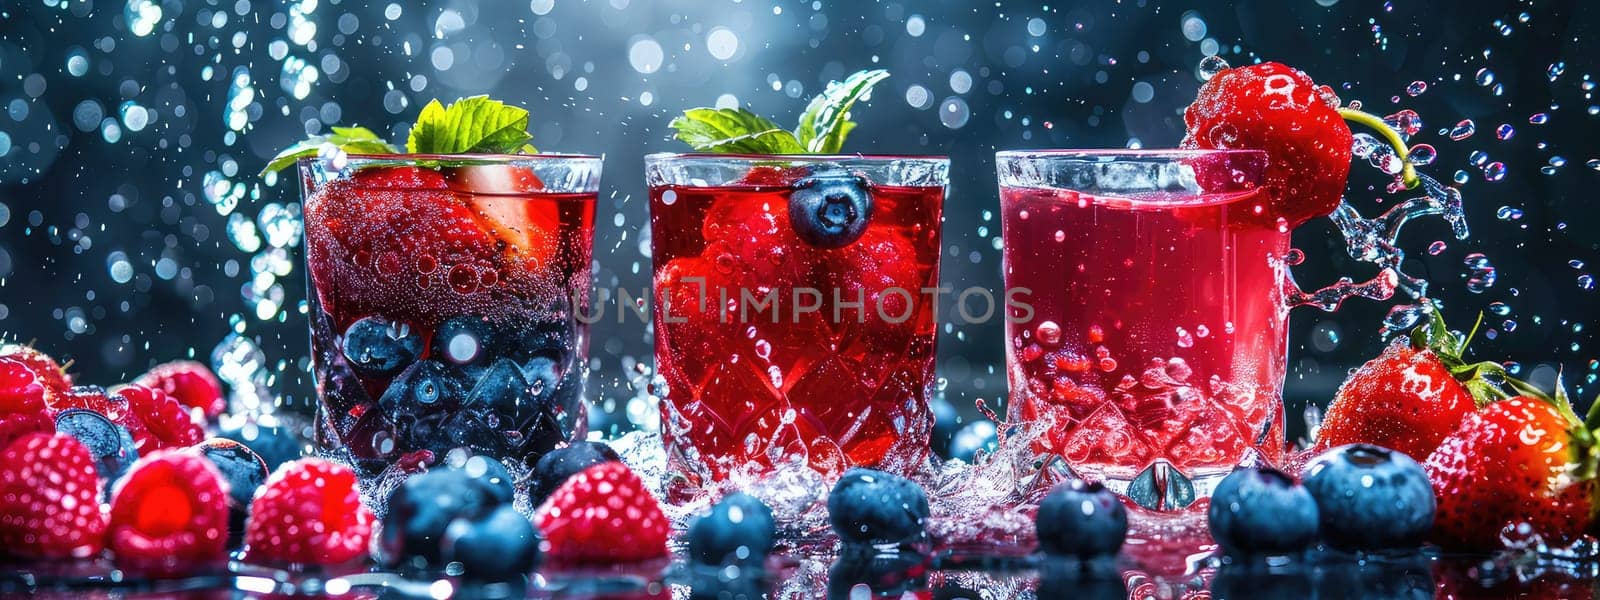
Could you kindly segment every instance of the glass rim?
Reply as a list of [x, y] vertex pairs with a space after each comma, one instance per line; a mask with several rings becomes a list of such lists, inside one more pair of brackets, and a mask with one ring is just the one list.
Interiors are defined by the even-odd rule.
[[[348, 153], [343, 156], [347, 159], [366, 161], [424, 161], [475, 162], [489, 164], [508, 163], [520, 161], [558, 161], [562, 160], [581, 161], [603, 161], [604, 155], [568, 153], [542, 152], [533, 154], [471, 153], [442, 154], [436, 153], [403, 153], [381, 154]], [[303, 163], [332, 160], [333, 157], [307, 156], [299, 158], [296, 162]]]
[[899, 162], [912, 161], [949, 164], [950, 158], [945, 155], [875, 154], [766, 154], [691, 152], [684, 153], [672, 152], [658, 152], [645, 155], [644, 159], [647, 164], [678, 161], [723, 160], [731, 162], [836, 162], [858, 161], [875, 162]]
[[1033, 149], [997, 151], [995, 155], [997, 160], [1068, 160], [1076, 158], [1097, 159], [1125, 157], [1131, 159], [1157, 159], [1176, 160], [1208, 156], [1234, 156], [1241, 157], [1258, 155], [1266, 159], [1267, 151], [1252, 149], [1186, 149], [1182, 148], [1160, 149], [1145, 149]]

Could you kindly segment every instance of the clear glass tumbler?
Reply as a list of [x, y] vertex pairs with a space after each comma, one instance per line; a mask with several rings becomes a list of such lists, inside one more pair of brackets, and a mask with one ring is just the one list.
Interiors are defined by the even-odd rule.
[[1018, 300], [1007, 319], [1007, 359], [1011, 418], [1041, 425], [1035, 449], [1063, 457], [1081, 476], [1099, 480], [1149, 508], [1176, 509], [1207, 495], [1216, 482], [1253, 451], [1275, 461], [1284, 447], [1282, 387], [1286, 368], [1286, 256], [1290, 238], [1287, 227], [1261, 216], [1261, 182], [1267, 156], [1259, 151], [1062, 151], [1000, 152], [997, 157], [1002, 214], [1005, 286]]

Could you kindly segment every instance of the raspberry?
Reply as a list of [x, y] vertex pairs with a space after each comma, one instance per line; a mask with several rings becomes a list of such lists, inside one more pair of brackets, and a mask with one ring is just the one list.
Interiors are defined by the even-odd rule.
[[654, 497], [645, 489], [641, 480], [621, 462], [606, 462], [585, 469], [564, 482], [536, 512], [536, 523], [547, 539], [549, 556], [556, 561], [571, 563], [621, 562], [641, 561], [667, 556], [668, 523]]
[[127, 426], [125, 422], [130, 415], [126, 400], [120, 396], [109, 394], [104, 387], [92, 385], [70, 387], [66, 392], [51, 397], [48, 407], [52, 416], [73, 409], [86, 409], [100, 414], [120, 424]]
[[54, 391], [64, 391], [72, 385], [70, 376], [66, 374], [63, 366], [48, 355], [31, 346], [15, 344], [0, 345], [0, 356], [18, 359], [28, 365], [47, 387]]
[[91, 453], [77, 440], [67, 435], [33, 432], [14, 441], [0, 455], [0, 547], [7, 553], [26, 558], [86, 558], [99, 553], [104, 546], [106, 522], [99, 503], [102, 490]]
[[1352, 133], [1337, 110], [1337, 100], [1330, 88], [1316, 85], [1306, 74], [1283, 64], [1271, 62], [1223, 70], [1202, 86], [1195, 101], [1185, 112], [1187, 134], [1181, 145], [1186, 148], [1265, 150], [1269, 158], [1264, 183], [1270, 199], [1257, 218], [1269, 224], [1282, 217], [1292, 227], [1310, 219], [1331, 213], [1344, 194], [1352, 155]]
[[31, 433], [44, 433], [48, 434], [54, 432], [54, 424], [43, 413], [35, 412], [23, 412], [19, 413], [0, 413], [0, 448], [8, 447], [10, 443]]
[[46, 377], [40, 375], [30, 363], [16, 356], [0, 356], [0, 413], [38, 412], [44, 411], [48, 398], [53, 398], [54, 394]]
[[152, 454], [138, 461], [115, 488], [110, 513], [109, 545], [119, 565], [155, 573], [177, 573], [223, 558], [226, 548], [228, 525], [227, 492], [221, 475], [209, 460], [197, 453], [180, 450], [168, 450]]
[[174, 361], [159, 365], [134, 380], [136, 384], [163, 391], [188, 407], [201, 409], [207, 418], [215, 418], [223, 412], [226, 404], [220, 382], [212, 372], [202, 364], [194, 361]]
[[318, 458], [307, 458], [288, 463], [273, 474], [252, 503], [245, 538], [247, 555], [253, 560], [280, 563], [334, 565], [346, 563], [364, 556], [373, 532], [374, 514], [361, 504], [354, 473], [347, 467]]
[[128, 417], [122, 424], [129, 429], [136, 441], [141, 455], [160, 449], [191, 446], [201, 441], [204, 435], [203, 429], [193, 421], [184, 405], [165, 392], [136, 384], [117, 387], [111, 392], [126, 400], [128, 407]]

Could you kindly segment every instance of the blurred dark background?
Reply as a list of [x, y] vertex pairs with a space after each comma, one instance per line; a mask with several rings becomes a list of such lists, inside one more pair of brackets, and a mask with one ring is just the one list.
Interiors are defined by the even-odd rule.
[[[738, 104], [788, 123], [825, 82], [861, 68], [886, 67], [894, 74], [856, 114], [860, 125], [845, 147], [850, 151], [949, 154], [954, 164], [946, 213], [943, 281], [954, 286], [1001, 286], [993, 153], [1001, 148], [1171, 146], [1182, 137], [1181, 109], [1195, 96], [1200, 58], [1216, 53], [1235, 65], [1270, 59], [1297, 66], [1378, 115], [1413, 108], [1425, 124], [1413, 142], [1434, 144], [1440, 156], [1424, 171], [1445, 182], [1459, 176], [1473, 235], [1457, 242], [1437, 219], [1407, 225], [1408, 272], [1427, 277], [1457, 328], [1488, 311], [1475, 356], [1515, 362], [1521, 374], [1548, 385], [1561, 368], [1583, 404], [1595, 394], [1597, 293], [1589, 274], [1600, 268], [1593, 188], [1600, 182], [1600, 102], [1593, 97], [1600, 5], [1592, 2], [1278, 0], [1093, 2], [1089, 3], [729, 0], [576, 0], [400, 2], [221, 0], [28, 0], [0, 5], [0, 333], [70, 359], [81, 380], [108, 384], [127, 379], [155, 362], [190, 356], [222, 362], [226, 379], [258, 398], [304, 407], [309, 396], [296, 186], [254, 175], [276, 150], [332, 124], [362, 124], [397, 139], [427, 100], [486, 93], [531, 109], [536, 144], [544, 150], [606, 154], [596, 247], [598, 285], [645, 289], [650, 271], [642, 154], [676, 149], [665, 123], [685, 107]], [[1288, 392], [1293, 416], [1306, 400], [1325, 401], [1346, 371], [1380, 349], [1379, 322], [1393, 304], [1356, 300], [1332, 315], [1304, 307], [1294, 312]], [[999, 409], [1004, 393], [1000, 325], [943, 328], [940, 369], [952, 401], [969, 410], [977, 399]], [[640, 363], [650, 364], [649, 333], [633, 322], [599, 325], [594, 333], [592, 389], [602, 406], [638, 395]], [[1342, 242], [1325, 219], [1295, 232], [1310, 259], [1295, 274], [1307, 286], [1373, 272], [1343, 256]], [[1395, 203], [1372, 168], [1359, 167], [1349, 199], [1370, 216]], [[1482, 253], [1495, 270], [1492, 285], [1468, 284], [1471, 253]], [[1476, 132], [1458, 141], [1445, 133], [1469, 118]]]

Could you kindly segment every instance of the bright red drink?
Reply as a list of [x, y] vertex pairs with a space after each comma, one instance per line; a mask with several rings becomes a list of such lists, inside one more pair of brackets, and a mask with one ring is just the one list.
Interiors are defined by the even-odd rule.
[[999, 159], [1006, 287], [1030, 290], [1020, 298], [1032, 311], [1013, 309], [1007, 324], [1007, 358], [1011, 395], [1010, 416], [1020, 421], [1042, 421], [1044, 434], [1035, 442], [1040, 450], [1061, 455], [1083, 476], [1101, 480], [1137, 498], [1152, 484], [1183, 497], [1163, 501], [1169, 508], [1208, 494], [1209, 485], [1256, 449], [1272, 460], [1283, 451], [1283, 387], [1287, 344], [1284, 257], [1289, 247], [1287, 228], [1258, 217], [1263, 153], [1246, 151], [1062, 152], [1001, 152]]
[[587, 329], [576, 313], [588, 304], [592, 228], [600, 159], [574, 156], [409, 156], [309, 158], [301, 161], [313, 366], [321, 399], [316, 432], [322, 451], [352, 464], [368, 480], [388, 470], [410, 470], [438, 462], [455, 449], [499, 459], [516, 474], [552, 448], [582, 434]]
[[782, 463], [802, 463], [828, 476], [860, 464], [906, 473], [926, 458], [932, 419], [928, 404], [933, 378], [935, 339], [934, 302], [922, 291], [937, 285], [941, 211], [947, 167], [944, 158], [805, 157], [744, 157], [724, 155], [655, 155], [647, 158], [651, 203], [656, 358], [663, 380], [663, 429], [674, 490], [694, 489], [716, 481], [756, 478]]

